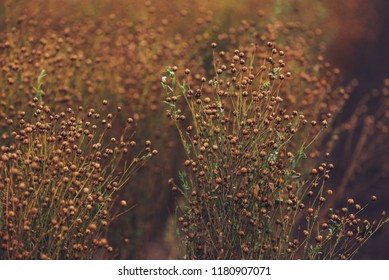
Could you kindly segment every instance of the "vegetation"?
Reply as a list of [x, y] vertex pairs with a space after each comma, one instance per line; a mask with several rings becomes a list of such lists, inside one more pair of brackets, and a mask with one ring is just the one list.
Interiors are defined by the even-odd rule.
[[[360, 169], [386, 160], [383, 156], [386, 147], [388, 82], [382, 89], [366, 95], [349, 118], [343, 120], [341, 114], [347, 100], [352, 100], [357, 81], [344, 82], [339, 68], [327, 61], [325, 41], [331, 43], [336, 34], [315, 28], [313, 22], [325, 22], [336, 7], [332, 1], [322, 2], [315, 9], [317, 19], [301, 13], [306, 7], [303, 1], [264, 3], [257, 10], [258, 0], [239, 5], [232, 1], [209, 3], [200, 0], [189, 3], [157, 1], [98, 1], [7, 1], [0, 4], [0, 259], [55, 259], [128, 258], [245, 259], [350, 259], [356, 255], [360, 247], [388, 221], [384, 211], [377, 219], [366, 207], [378, 199], [373, 194], [368, 202], [358, 202], [346, 192], [346, 186]], [[332, 155], [341, 154], [351, 162], [347, 165]], [[344, 174], [331, 181], [339, 165]], [[357, 23], [347, 18], [362, 31], [366, 20]], [[378, 153], [369, 142], [382, 147]], [[304, 16], [309, 25], [296, 21]], [[354, 34], [349, 41], [357, 41], [360, 36]]]

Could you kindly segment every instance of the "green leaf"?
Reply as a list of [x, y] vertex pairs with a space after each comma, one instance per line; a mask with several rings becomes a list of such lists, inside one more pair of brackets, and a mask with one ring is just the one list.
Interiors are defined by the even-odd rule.
[[261, 85], [261, 90], [263, 91], [267, 91], [270, 87], [270, 81], [265, 81], [267, 82], [263, 83], [262, 87]]
[[36, 91], [36, 96], [38, 99], [39, 104], [42, 104], [42, 100], [43, 92], [42, 87], [43, 83], [43, 79], [46, 75], [45, 70], [42, 70], [39, 75], [37, 79], [37, 87], [33, 89]]
[[294, 170], [298, 162], [297, 160], [296, 160], [292, 162], [291, 166], [292, 170]]
[[182, 188], [187, 191], [190, 189], [188, 184], [187, 177], [187, 173], [184, 171], [179, 171], [179, 177], [182, 184]]
[[272, 72], [272, 76], [273, 74], [276, 79], [278, 78], [278, 76], [279, 72], [283, 69], [281, 67], [277, 67], [273, 69]]
[[167, 87], [165, 82], [163, 81], [162, 80], [161, 84], [165, 92], [169, 95], [169, 92], [167, 91]]
[[187, 86], [185, 80], [182, 85], [180, 85], [182, 91], [184, 94], [187, 90]]

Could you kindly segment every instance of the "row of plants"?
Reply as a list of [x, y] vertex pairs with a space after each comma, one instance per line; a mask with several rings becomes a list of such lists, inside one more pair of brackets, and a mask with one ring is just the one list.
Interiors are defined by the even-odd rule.
[[[327, 187], [333, 164], [331, 153], [342, 145], [341, 137], [357, 130], [359, 121], [365, 119], [372, 124], [371, 114], [355, 113], [353, 119], [340, 124], [336, 120], [357, 83], [344, 84], [339, 70], [325, 59], [323, 41], [329, 34], [289, 18], [291, 7], [279, 0], [274, 6], [267, 4], [252, 12], [253, 0], [240, 7], [228, 0], [222, 7], [197, 1], [192, 5], [177, 3], [167, 6], [165, 1], [128, 2], [116, 1], [113, 5], [57, 0], [49, 3], [38, 1], [4, 1], [0, 16], [0, 135], [1, 139], [0, 184], [0, 257], [4, 259], [150, 258], [157, 247], [163, 257], [198, 259], [287, 259], [302, 258], [317, 259], [352, 258], [358, 250], [387, 220], [383, 217], [365, 220], [363, 212], [368, 203], [359, 203], [350, 198], [337, 210], [336, 201], [344, 197], [346, 184], [358, 168], [360, 160], [353, 158], [353, 168], [346, 172], [337, 196], [337, 186]], [[372, 114], [377, 117], [377, 128], [365, 134], [381, 143], [380, 133], [385, 130], [386, 110], [382, 108]], [[183, 244], [182, 251], [175, 250], [177, 243]]]

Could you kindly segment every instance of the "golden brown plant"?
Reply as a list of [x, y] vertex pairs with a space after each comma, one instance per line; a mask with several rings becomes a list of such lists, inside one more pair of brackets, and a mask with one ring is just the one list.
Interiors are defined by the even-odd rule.
[[[94, 108], [106, 122], [101, 127], [109, 122], [108, 113], [115, 117], [114, 125], [100, 140], [110, 144], [111, 138], [120, 139], [122, 128], [129, 125], [124, 114], [116, 115], [117, 105], [125, 112], [132, 112], [131, 131], [137, 130], [132, 139], [137, 143], [145, 143], [146, 138], [151, 140], [159, 155], [145, 167], [137, 171], [137, 175], [122, 190], [120, 195], [130, 207], [136, 205], [133, 209], [110, 224], [110, 244], [120, 250], [116, 256], [120, 258], [149, 258], [154, 245], [163, 242], [164, 235], [154, 233], [163, 231], [174, 207], [173, 197], [169, 194], [167, 180], [176, 174], [185, 152], [180, 146], [180, 138], [174, 131], [174, 122], [166, 121], [163, 92], [160, 73], [174, 61], [178, 70], [175, 75], [180, 80], [187, 79], [183, 69], [188, 68], [192, 72], [187, 77], [194, 90], [205, 89], [202, 95], [209, 95], [212, 90], [201, 78], [218, 76], [223, 80], [226, 72], [235, 69], [245, 81], [258, 87], [274, 85], [283, 101], [276, 106], [284, 112], [268, 111], [270, 118], [281, 118], [281, 126], [303, 115], [309, 127], [295, 132], [285, 155], [290, 159], [313, 157], [313, 161], [299, 161], [299, 172], [304, 178], [326, 153], [339, 148], [339, 134], [346, 131], [345, 135], [359, 135], [358, 125], [361, 119], [367, 119], [361, 138], [355, 137], [359, 147], [355, 156], [347, 158], [359, 160], [345, 167], [340, 161], [334, 164], [348, 169], [339, 185], [340, 194], [345, 184], [351, 181], [361, 162], [368, 168], [372, 168], [376, 152], [367, 144], [370, 140], [381, 145], [385, 138], [376, 137], [384, 123], [358, 113], [348, 122], [332, 126], [332, 122], [350, 95], [353, 86], [340, 86], [341, 76], [338, 69], [328, 63], [323, 54], [326, 50], [325, 42], [330, 45], [330, 58], [338, 64], [352, 56], [354, 45], [374, 35], [369, 28], [376, 18], [371, 6], [361, 1], [319, 1], [313, 6], [306, 1], [269, 1], [247, 0], [243, 4], [233, 0], [213, 1], [196, 0], [191, 2], [162, 0], [150, 1], [119, 0], [111, 1], [91, 1], [43, 0], [21, 1], [4, 0], [0, 5], [0, 145], [7, 147], [14, 142], [8, 123], [12, 120], [17, 124], [21, 112], [25, 112], [24, 121], [31, 124], [36, 121], [28, 105], [36, 95], [36, 78], [44, 68], [47, 74], [41, 93], [46, 105], [55, 112], [66, 112], [68, 108]], [[260, 77], [252, 79], [243, 73], [243, 65], [251, 72], [251, 62], [265, 66]], [[191, 111], [183, 106], [180, 118], [195, 133], [195, 125], [189, 125]], [[325, 205], [332, 205], [342, 194], [327, 199]], [[84, 109], [74, 114], [86, 119], [89, 111]], [[207, 110], [212, 115], [214, 100], [210, 96]], [[213, 49], [207, 47], [217, 41], [217, 47]], [[379, 162], [386, 146], [382, 145]], [[345, 156], [353, 152], [345, 148]], [[373, 122], [378, 128], [369, 129]], [[331, 139], [327, 146], [323, 139]], [[117, 169], [126, 168], [119, 163]], [[223, 48], [224, 54], [216, 55]], [[359, 151], [367, 151], [363, 157]], [[265, 120], [270, 125], [274, 120]], [[277, 136], [275, 132], [268, 137]], [[219, 144], [213, 148], [221, 149]], [[349, 12], [343, 13], [345, 7]]]
[[[115, 123], [120, 110], [110, 113], [102, 108], [101, 112], [91, 108], [86, 110], [81, 106], [75, 111], [69, 107], [66, 111], [57, 113], [42, 102], [40, 94], [41, 89], [38, 83], [37, 95], [29, 105], [30, 109], [17, 112], [15, 119], [6, 118], [7, 130], [2, 136], [0, 164], [0, 259], [90, 259], [96, 257], [96, 251], [103, 247], [109, 252], [113, 251], [106, 238], [106, 228], [114, 218], [129, 210], [123, 210], [119, 213], [113, 209], [118, 190], [123, 188], [136, 170], [157, 152], [151, 149], [150, 142], [143, 151], [136, 152], [136, 143], [133, 139], [132, 118], [120, 136], [114, 137], [110, 132]], [[127, 208], [126, 201], [121, 201], [121, 206]], [[109, 142], [105, 141], [107, 135], [111, 135]], [[108, 102], [104, 100], [102, 106], [106, 106]], [[124, 163], [124, 169], [119, 167]]]
[[[283, 69], [287, 66], [280, 62], [274, 63], [281, 51], [269, 41], [266, 46], [271, 49], [271, 54], [264, 59], [258, 59], [257, 48], [248, 53], [237, 49], [233, 53], [221, 52], [214, 54], [215, 75], [210, 79], [203, 77], [192, 79], [190, 69], [185, 70], [186, 80], [180, 84], [176, 78], [177, 67], [167, 68], [162, 77], [162, 85], [167, 95], [165, 102], [169, 108], [168, 115], [176, 124], [187, 158], [184, 163], [186, 170], [180, 173], [181, 187], [173, 186], [174, 191], [180, 190], [187, 203], [180, 211], [179, 222], [187, 259], [292, 259], [296, 258], [313, 259], [351, 259], [358, 250], [387, 220], [384, 216], [378, 221], [361, 220], [358, 215], [366, 206], [355, 205], [354, 199], [347, 199], [348, 206], [338, 210], [332, 209], [321, 218], [322, 207], [334, 191], [326, 189], [325, 183], [330, 177], [330, 172], [334, 165], [324, 161], [311, 170], [309, 177], [298, 171], [301, 167], [299, 163], [308, 148], [317, 138], [316, 127], [326, 128], [328, 124], [326, 118], [318, 123], [314, 120], [309, 120], [291, 106], [284, 105], [283, 86], [293, 75]], [[298, 137], [307, 125], [314, 127], [313, 132], [302, 134], [302, 139]], [[185, 109], [181, 109], [180, 102], [183, 96], [185, 100]], [[217, 44], [212, 42], [211, 47], [215, 49]], [[316, 102], [322, 102], [318, 96]]]

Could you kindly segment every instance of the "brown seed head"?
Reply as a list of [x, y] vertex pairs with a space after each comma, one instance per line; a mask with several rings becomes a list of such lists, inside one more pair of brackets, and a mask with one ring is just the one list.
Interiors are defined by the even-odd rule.
[[323, 239], [323, 236], [322, 235], [318, 235], [319, 236], [316, 236], [315, 240], [317, 241], [315, 242], [321, 243]]
[[123, 207], [126, 207], [127, 206], [127, 202], [125, 200], [121, 200], [123, 201], [120, 201], [120, 205]]

